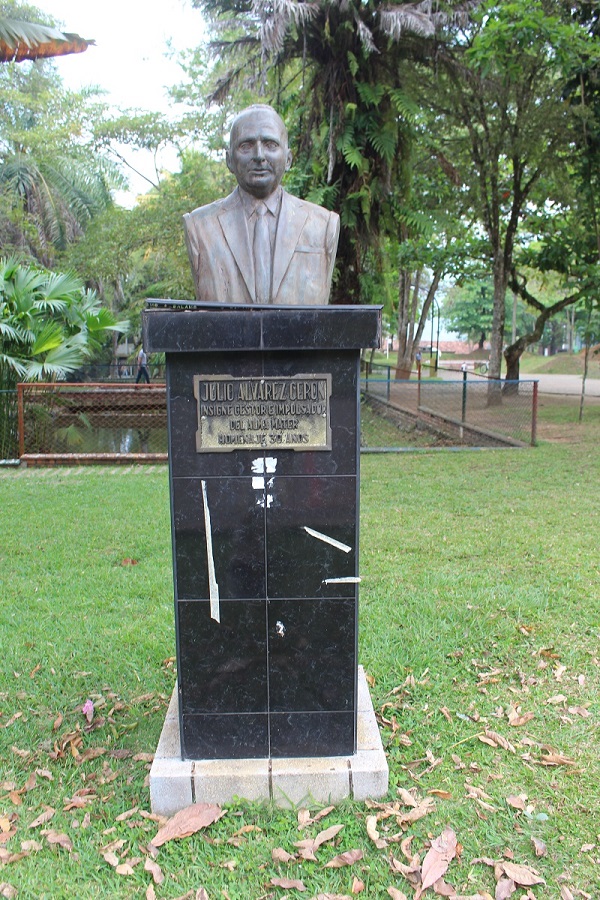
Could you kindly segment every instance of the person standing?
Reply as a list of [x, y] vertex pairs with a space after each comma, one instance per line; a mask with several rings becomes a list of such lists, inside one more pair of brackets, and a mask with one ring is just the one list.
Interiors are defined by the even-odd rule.
[[136, 385], [143, 379], [148, 385], [150, 382], [150, 378], [147, 366], [147, 356], [142, 345], [138, 353], [137, 360], [138, 372], [137, 370]]

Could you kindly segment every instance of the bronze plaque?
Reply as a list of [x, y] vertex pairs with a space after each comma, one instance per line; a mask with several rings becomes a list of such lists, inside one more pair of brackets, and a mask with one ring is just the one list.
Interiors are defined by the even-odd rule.
[[196, 435], [197, 452], [226, 452], [243, 449], [281, 449], [301, 451], [331, 450], [330, 406], [331, 388], [331, 374], [302, 374], [290, 377], [268, 377], [242, 378], [225, 375], [213, 376], [194, 375], [194, 394], [198, 404], [198, 429]]

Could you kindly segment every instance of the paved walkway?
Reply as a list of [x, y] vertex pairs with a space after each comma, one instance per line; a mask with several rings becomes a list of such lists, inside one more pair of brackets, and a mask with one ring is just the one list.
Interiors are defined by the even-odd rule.
[[[527, 374], [522, 376], [524, 380], [537, 380], [539, 383], [539, 389], [540, 393], [564, 395], [575, 395], [580, 396], [582, 387], [582, 377], [578, 375], [534, 374]], [[594, 378], [588, 378], [586, 382], [586, 396], [591, 397], [600, 397], [600, 379]]]

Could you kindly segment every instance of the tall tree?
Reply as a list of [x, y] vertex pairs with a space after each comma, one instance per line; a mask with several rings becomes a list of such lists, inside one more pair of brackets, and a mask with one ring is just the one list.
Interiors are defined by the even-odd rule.
[[494, 285], [494, 297], [490, 363], [490, 376], [500, 379], [505, 318], [505, 294], [514, 265], [515, 251], [531, 206], [542, 206], [548, 201], [549, 175], [563, 164], [573, 138], [574, 118], [564, 90], [568, 76], [586, 59], [597, 56], [598, 50], [588, 29], [571, 18], [570, 9], [558, 0], [514, 0], [501, 4], [488, 0], [475, 11], [473, 23], [455, 43], [438, 47], [436, 78], [424, 71], [422, 97], [445, 122], [439, 134], [440, 147], [462, 176], [463, 190], [467, 192], [487, 238]]
[[93, 216], [112, 203], [111, 189], [125, 183], [116, 166], [95, 151], [92, 135], [93, 124], [101, 112], [93, 96], [66, 91], [50, 63], [8, 64], [0, 67], [0, 89], [3, 99], [0, 109], [0, 238], [4, 249], [18, 251], [49, 266], [55, 259], [57, 252], [79, 237]]
[[422, 42], [432, 40], [438, 29], [454, 19], [464, 20], [468, 3], [446, 3], [442, 8], [427, 2], [387, 4], [381, 0], [316, 0], [310, 3], [293, 0], [280, 4], [265, 0], [194, 0], [217, 33], [213, 46], [229, 64], [217, 67], [218, 81], [209, 99], [224, 100], [240, 82], [273, 101], [291, 124], [291, 145], [298, 148], [298, 173], [293, 187], [303, 196], [340, 211], [342, 224], [338, 254], [338, 270], [332, 293], [333, 302], [357, 302], [365, 298], [362, 283], [366, 260], [381, 250], [380, 238], [397, 231], [394, 204], [410, 174], [408, 164], [413, 108], [403, 88], [402, 61], [422, 52]]

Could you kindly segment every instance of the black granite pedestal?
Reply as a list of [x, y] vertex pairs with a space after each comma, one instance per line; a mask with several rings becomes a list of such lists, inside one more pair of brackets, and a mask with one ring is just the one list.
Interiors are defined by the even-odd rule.
[[357, 690], [359, 414], [360, 349], [380, 344], [380, 310], [374, 307], [168, 307], [158, 304], [143, 313], [145, 351], [166, 353], [169, 448], [181, 754], [183, 759], [216, 759], [343, 756], [356, 752]]

